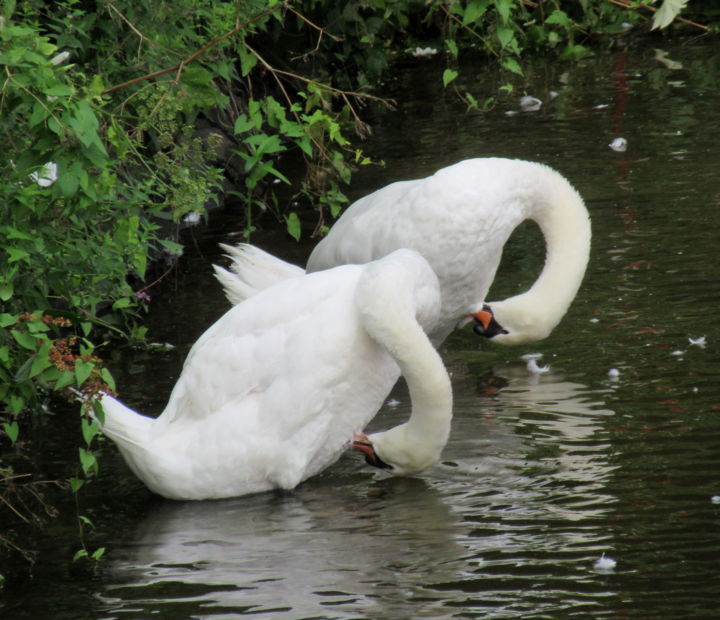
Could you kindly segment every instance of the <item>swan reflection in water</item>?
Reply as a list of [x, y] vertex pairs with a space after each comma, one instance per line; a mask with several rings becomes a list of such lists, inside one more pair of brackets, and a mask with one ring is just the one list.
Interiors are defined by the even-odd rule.
[[[263, 494], [216, 502], [167, 503], [157, 506], [139, 526], [133, 536], [113, 550], [110, 571], [113, 582], [102, 595], [106, 613], [126, 613], [133, 609], [162, 614], [175, 607], [190, 615], [212, 615], [230, 611], [275, 618], [324, 617], [331, 609], [391, 618], [394, 596], [402, 606], [408, 594], [420, 587], [418, 578], [446, 581], [456, 577], [454, 565], [464, 552], [454, 540], [458, 531], [457, 519], [435, 490], [421, 478], [384, 479], [369, 483], [369, 475], [355, 477], [349, 472], [356, 467], [355, 459], [344, 459], [335, 469], [347, 470], [319, 476], [290, 494]], [[428, 614], [432, 616], [433, 602], [427, 601]], [[375, 609], [377, 601], [382, 601], [382, 609]]]
[[[452, 434], [441, 463], [419, 478], [394, 479], [358, 470], [357, 460], [348, 455], [324, 474], [302, 485], [291, 494], [263, 494], [215, 502], [158, 504], [137, 527], [133, 535], [112, 548], [107, 586], [102, 595], [105, 617], [121, 617], [135, 609], [148, 614], [179, 610], [185, 617], [246, 613], [255, 617], [289, 618], [361, 615], [374, 618], [445, 617], [449, 607], [468, 600], [468, 592], [476, 594], [470, 606], [509, 610], [525, 596], [532, 596], [530, 581], [556, 580], [557, 562], [566, 561], [569, 549], [575, 558], [574, 570], [563, 569], [569, 592], [582, 580], [596, 578], [587, 568], [608, 546], [608, 532], [601, 530], [599, 515], [612, 510], [615, 500], [605, 487], [612, 475], [603, 434], [606, 417], [613, 414], [586, 385], [567, 379], [554, 367], [539, 378], [528, 375], [524, 363], [498, 365], [492, 372], [508, 383], [492, 397], [479, 397], [460, 368], [454, 368], [455, 415]], [[411, 401], [401, 385], [390, 396], [400, 404], [383, 408], [374, 423], [381, 427], [407, 417]], [[503, 580], [527, 580], [527, 591], [508, 590]]]

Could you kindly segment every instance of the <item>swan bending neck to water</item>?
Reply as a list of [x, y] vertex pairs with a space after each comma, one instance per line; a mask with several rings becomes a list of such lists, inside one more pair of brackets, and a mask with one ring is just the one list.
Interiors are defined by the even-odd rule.
[[[441, 316], [429, 336], [437, 346], [456, 327], [475, 317], [476, 331], [502, 344], [520, 344], [546, 338], [563, 317], [579, 289], [589, 258], [591, 231], [588, 213], [580, 196], [563, 176], [543, 164], [499, 158], [468, 159], [442, 169], [428, 178], [393, 183], [357, 201], [349, 207], [311, 254], [307, 264], [308, 273], [337, 265], [370, 262], [402, 247], [414, 249], [425, 257], [439, 279], [442, 298]], [[486, 296], [500, 262], [504, 245], [515, 228], [526, 219], [535, 220], [543, 233], [546, 245], [546, 259], [540, 276], [527, 292], [502, 301], [486, 302]], [[301, 276], [305, 271], [252, 246], [241, 245], [234, 248], [225, 246], [233, 261], [229, 272], [216, 266], [216, 275], [223, 285], [231, 303], [237, 303], [278, 280]]]
[[416, 473], [437, 461], [449, 435], [452, 412], [452, 393], [449, 378], [441, 359], [425, 334], [434, 327], [441, 306], [438, 280], [425, 260], [413, 250], [400, 250], [366, 265], [350, 265], [279, 282], [229, 310], [199, 338], [189, 353], [165, 410], [156, 420], [139, 414], [107, 394], [101, 400], [104, 416], [102, 431], [115, 442], [132, 470], [154, 492], [171, 499], [196, 500], [237, 496], [277, 488], [290, 489], [335, 461], [374, 416], [401, 373], [407, 378], [413, 412], [406, 424], [366, 437], [355, 447], [376, 458], [375, 464], [399, 475]]

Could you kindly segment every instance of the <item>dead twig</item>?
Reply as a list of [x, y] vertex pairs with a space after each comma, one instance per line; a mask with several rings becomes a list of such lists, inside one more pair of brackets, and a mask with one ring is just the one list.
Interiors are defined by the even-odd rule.
[[343, 37], [339, 37], [328, 33], [325, 29], [317, 25], [292, 7], [288, 5], [287, 10], [295, 15], [311, 27], [318, 31], [318, 39], [315, 48], [309, 52], [292, 58], [291, 60], [304, 60], [313, 54], [317, 52], [320, 46], [323, 36], [326, 35], [335, 42], [343, 41]]

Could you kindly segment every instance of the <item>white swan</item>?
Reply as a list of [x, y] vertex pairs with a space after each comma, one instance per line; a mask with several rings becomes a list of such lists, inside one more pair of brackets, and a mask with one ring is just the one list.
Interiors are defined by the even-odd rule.
[[[441, 317], [430, 335], [437, 345], [460, 323], [466, 322], [470, 314], [476, 318], [475, 330], [503, 344], [518, 344], [546, 338], [565, 314], [581, 283], [589, 257], [591, 233], [588, 213], [580, 196], [562, 175], [542, 164], [517, 160], [486, 158], [466, 160], [440, 170], [428, 178], [394, 183], [359, 200], [349, 207], [311, 254], [306, 268], [310, 272], [341, 264], [369, 262], [401, 247], [416, 249], [427, 259], [439, 279], [442, 297]], [[499, 265], [504, 245], [514, 229], [525, 219], [534, 220], [542, 230], [546, 245], [546, 258], [543, 270], [531, 288], [524, 293], [502, 301], [484, 303], [485, 297]], [[252, 246], [242, 245], [235, 248], [224, 246], [233, 260], [230, 272], [216, 266], [216, 274], [232, 304], [281, 279], [300, 276], [304, 271]]]
[[[345, 266], [280, 282], [228, 311], [200, 337], [189, 353], [165, 410], [157, 419], [142, 416], [107, 394], [101, 400], [104, 416], [102, 431], [115, 441], [132, 470], [152, 491], [169, 498], [195, 500], [236, 496], [277, 488], [290, 489], [336, 460], [351, 441], [366, 454], [367, 461], [397, 474], [413, 474], [437, 461], [449, 435], [452, 406], [451, 383], [441, 359], [424, 333], [434, 327], [440, 308], [439, 282], [426, 261], [415, 251], [401, 249], [380, 260], [363, 265]], [[406, 379], [413, 405], [409, 422], [369, 437], [358, 433], [376, 413], [402, 371]]]

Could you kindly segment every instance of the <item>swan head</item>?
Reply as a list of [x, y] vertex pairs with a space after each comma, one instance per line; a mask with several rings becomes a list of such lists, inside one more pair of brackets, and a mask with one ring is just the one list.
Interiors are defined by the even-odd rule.
[[493, 338], [500, 335], [509, 333], [497, 320], [492, 310], [489, 305], [484, 304], [481, 310], [468, 316], [474, 323], [473, 331], [479, 335], [488, 338]]
[[351, 447], [363, 453], [368, 464], [386, 471], [394, 475], [402, 476], [416, 474], [439, 461], [443, 448], [446, 444], [449, 431], [443, 432], [442, 427], [437, 428], [433, 439], [428, 441], [427, 435], [423, 440], [412, 441], [408, 439], [407, 423], [389, 430], [368, 435], [361, 433], [356, 433], [353, 438]]
[[351, 444], [351, 447], [361, 452], [365, 455], [365, 460], [367, 464], [378, 468], [392, 471], [394, 467], [380, 458], [376, 452], [372, 442], [366, 434], [362, 433], [356, 433], [353, 437]]
[[474, 331], [478, 334], [503, 345], [518, 345], [537, 341], [548, 337], [554, 328], [559, 322], [566, 308], [559, 312], [554, 309], [550, 312], [546, 312], [543, 306], [531, 303], [529, 298], [524, 294], [498, 302], [492, 302], [483, 305], [481, 310], [468, 316], [474, 323]]

